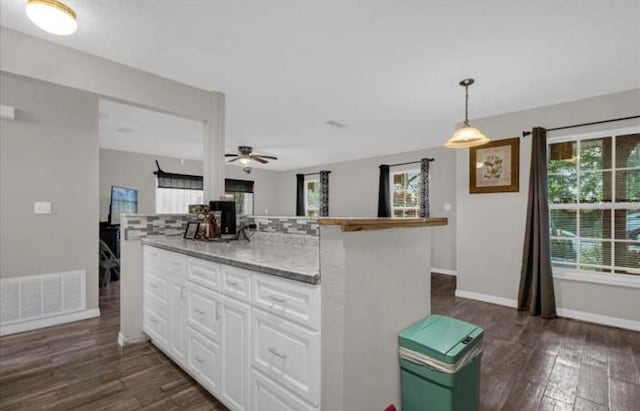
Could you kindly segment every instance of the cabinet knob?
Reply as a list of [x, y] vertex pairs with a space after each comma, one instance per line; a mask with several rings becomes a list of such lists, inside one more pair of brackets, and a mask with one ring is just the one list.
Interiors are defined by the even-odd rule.
[[204, 311], [197, 308], [196, 307], [195, 312], [202, 315], [203, 313], [204, 315]]

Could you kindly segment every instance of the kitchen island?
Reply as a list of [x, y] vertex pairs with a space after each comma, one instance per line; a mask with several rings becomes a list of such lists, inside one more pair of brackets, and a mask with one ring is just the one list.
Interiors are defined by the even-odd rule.
[[[319, 219], [319, 236], [311, 238], [296, 235], [257, 233], [257, 242], [201, 243], [169, 236], [148, 236], [138, 240], [142, 278], [142, 328], [145, 335], [229, 408], [235, 410], [277, 411], [284, 410], [381, 410], [390, 404], [399, 405], [399, 379], [397, 349], [397, 335], [400, 330], [430, 314], [430, 284], [429, 280], [431, 227], [446, 224], [446, 219]], [[278, 236], [287, 241], [274, 241]]]

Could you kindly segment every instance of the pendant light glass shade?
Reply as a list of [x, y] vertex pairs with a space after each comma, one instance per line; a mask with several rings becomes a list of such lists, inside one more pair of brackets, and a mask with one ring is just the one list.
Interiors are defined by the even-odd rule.
[[485, 144], [491, 140], [478, 129], [470, 125], [468, 118], [468, 87], [474, 83], [474, 79], [464, 79], [459, 84], [465, 88], [465, 118], [463, 126], [457, 129], [445, 144], [445, 147], [452, 148], [467, 148]]
[[77, 29], [76, 14], [72, 9], [60, 2], [55, 0], [28, 0], [26, 8], [26, 13], [30, 20], [37, 26], [43, 30], [55, 35], [65, 36], [74, 33]]
[[466, 148], [484, 144], [491, 140], [483, 134], [480, 130], [474, 127], [468, 126], [464, 126], [456, 130], [450, 138], [445, 144], [446, 147], [451, 148]]

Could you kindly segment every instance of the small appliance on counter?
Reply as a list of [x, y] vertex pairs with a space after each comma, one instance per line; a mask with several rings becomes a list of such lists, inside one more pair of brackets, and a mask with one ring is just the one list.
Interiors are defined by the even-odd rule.
[[235, 201], [210, 201], [209, 206], [209, 212], [216, 216], [216, 223], [218, 230], [219, 236], [223, 238], [235, 238], [236, 234], [236, 206]]

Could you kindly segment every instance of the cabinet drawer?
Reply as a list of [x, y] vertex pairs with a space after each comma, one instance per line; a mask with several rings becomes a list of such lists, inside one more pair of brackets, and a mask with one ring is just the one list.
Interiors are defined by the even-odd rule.
[[220, 373], [220, 348], [218, 344], [201, 335], [193, 329], [189, 328], [188, 333], [188, 362], [187, 367], [199, 381], [203, 385], [212, 393], [217, 395], [219, 391]]
[[169, 327], [167, 319], [163, 316], [148, 308], [144, 308], [143, 329], [151, 338], [153, 340], [163, 348], [168, 348], [168, 339]]
[[181, 254], [176, 253], [167, 251], [164, 251], [163, 263], [165, 271], [170, 274], [182, 277], [186, 277], [186, 256]]
[[254, 274], [253, 281], [253, 304], [258, 307], [268, 312], [279, 315], [285, 318], [316, 330], [320, 329], [321, 306], [320, 301], [320, 287], [300, 283], [290, 280], [284, 280], [265, 275]]
[[221, 265], [222, 276], [221, 289], [224, 294], [249, 303], [250, 299], [251, 276], [253, 274], [249, 271], [226, 265]]
[[309, 330], [296, 324], [276, 316], [253, 308], [252, 333], [252, 360], [255, 367], [288, 389], [315, 406], [319, 406], [320, 378], [320, 334]]
[[317, 410], [299, 399], [294, 395], [257, 371], [253, 369], [251, 377], [251, 391], [252, 405], [250, 409], [254, 411], [314, 411]]
[[194, 258], [188, 258], [187, 265], [188, 279], [192, 282], [215, 291], [220, 291], [220, 265], [216, 263]]
[[220, 340], [221, 318], [221, 305], [220, 297], [214, 293], [196, 285], [189, 284], [188, 289], [188, 310], [187, 317], [189, 325], [207, 337], [219, 342]]
[[145, 291], [154, 296], [157, 300], [159, 304], [169, 310], [168, 289], [168, 284], [167, 280], [157, 275], [153, 274], [149, 272], [144, 273]]

